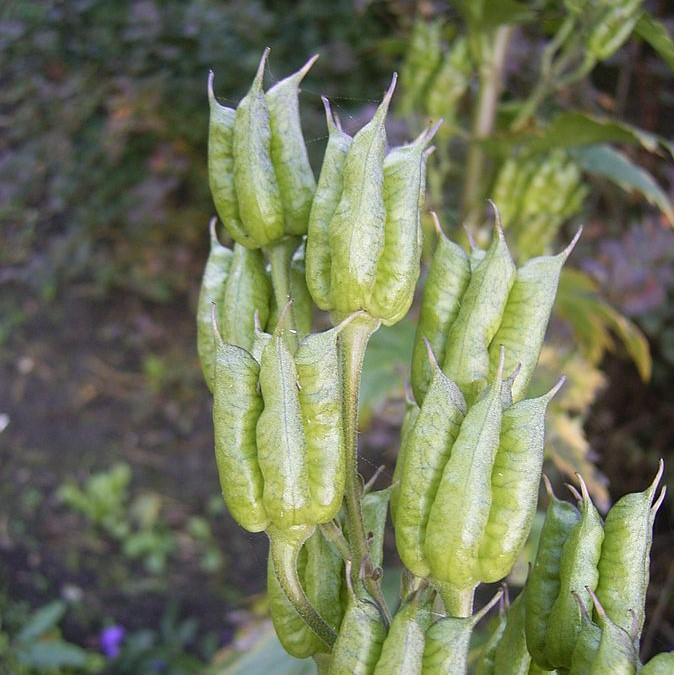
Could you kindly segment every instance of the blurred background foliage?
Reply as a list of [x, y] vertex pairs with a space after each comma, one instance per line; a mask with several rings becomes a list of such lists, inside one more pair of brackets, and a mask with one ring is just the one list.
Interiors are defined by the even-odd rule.
[[[265, 541], [243, 534], [224, 511], [213, 464], [208, 402], [195, 359], [193, 312], [208, 241], [206, 224], [213, 210], [206, 181], [207, 71], [213, 68], [218, 98], [235, 104], [248, 86], [264, 46], [273, 48], [267, 83], [275, 82], [317, 51], [321, 57], [302, 88], [303, 124], [312, 162], [317, 173], [326, 137], [320, 94], [327, 94], [350, 132], [367, 120], [394, 70], [402, 74], [388, 135], [394, 144], [409, 138], [430, 118], [445, 117], [429, 169], [429, 207], [437, 210], [449, 235], [465, 241], [464, 223], [480, 244], [488, 239], [494, 215], [486, 200], [496, 200], [516, 260], [564, 248], [582, 223], [585, 231], [566, 272], [534, 387], [544, 388], [563, 371], [569, 380], [549, 415], [547, 471], [559, 482], [580, 469], [602, 508], [624, 492], [643, 489], [663, 455], [671, 478], [674, 441], [674, 263], [672, 139], [674, 132], [672, 10], [662, 1], [583, 4], [582, 0], [451, 2], [428, 0], [263, 1], [259, 0], [7, 0], [0, 9], [0, 382], [0, 462], [0, 673], [190, 673], [205, 672], [263, 672], [270, 662], [281, 672], [311, 672], [283, 658], [270, 634], [264, 595]], [[412, 318], [375, 335], [368, 353], [363, 391], [363, 474], [384, 463], [383, 483], [392, 476], [414, 328]], [[657, 520], [645, 649], [671, 649], [674, 642], [672, 500]], [[587, 7], [633, 6], [614, 45], [599, 44], [592, 30], [608, 20]], [[426, 261], [435, 240], [428, 226]]]

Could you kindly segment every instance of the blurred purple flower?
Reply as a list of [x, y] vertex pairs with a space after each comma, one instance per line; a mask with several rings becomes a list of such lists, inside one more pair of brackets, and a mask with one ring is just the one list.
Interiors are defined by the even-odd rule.
[[101, 650], [107, 658], [111, 660], [116, 658], [120, 651], [122, 642], [126, 632], [122, 626], [118, 625], [110, 625], [102, 630], [99, 638]]

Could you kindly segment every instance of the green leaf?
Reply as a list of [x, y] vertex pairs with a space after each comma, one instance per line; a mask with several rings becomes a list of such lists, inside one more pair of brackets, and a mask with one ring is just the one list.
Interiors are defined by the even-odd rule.
[[635, 28], [637, 34], [649, 44], [660, 56], [673, 71], [674, 69], [674, 42], [669, 34], [665, 25], [647, 12], [643, 12]]
[[607, 178], [623, 189], [628, 192], [635, 191], [642, 195], [647, 201], [661, 210], [670, 223], [674, 225], [674, 211], [668, 196], [655, 180], [651, 174], [641, 167], [633, 163], [627, 156], [607, 145], [598, 145], [573, 150], [572, 155], [584, 170], [592, 174]]
[[22, 629], [16, 637], [17, 642], [25, 644], [32, 642], [57, 626], [66, 611], [66, 606], [64, 602], [60, 601], [54, 601], [35, 611], [30, 617], [27, 623]]
[[19, 661], [25, 665], [38, 669], [55, 669], [64, 667], [83, 668], [87, 665], [89, 655], [87, 651], [78, 646], [59, 640], [47, 640], [33, 643], [19, 653]]
[[460, 11], [473, 30], [483, 31], [492, 29], [505, 24], [517, 24], [531, 21], [534, 16], [532, 9], [525, 3], [514, 0], [463, 0], [456, 3]]

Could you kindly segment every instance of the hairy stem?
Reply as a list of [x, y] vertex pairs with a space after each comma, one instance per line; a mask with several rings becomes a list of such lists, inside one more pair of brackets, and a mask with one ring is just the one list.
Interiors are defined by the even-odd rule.
[[302, 546], [314, 530], [314, 526], [297, 526], [281, 530], [271, 526], [267, 531], [270, 542], [270, 554], [272, 558], [274, 572], [280, 585], [290, 602], [312, 631], [330, 648], [336, 640], [336, 632], [320, 615], [308, 599], [301, 584], [297, 569], [298, 556]]
[[[286, 237], [277, 243], [264, 249], [271, 266], [271, 275], [273, 291], [279, 317], [292, 299], [290, 283], [290, 266], [293, 255], [299, 244], [298, 238], [292, 237]], [[289, 344], [292, 350], [296, 347], [298, 341], [294, 314], [294, 310], [291, 304], [286, 311]]]

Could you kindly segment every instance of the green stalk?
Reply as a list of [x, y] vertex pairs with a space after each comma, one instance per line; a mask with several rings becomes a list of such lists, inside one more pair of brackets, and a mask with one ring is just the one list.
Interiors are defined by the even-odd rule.
[[355, 318], [343, 328], [339, 337], [342, 357], [343, 381], [344, 430], [346, 451], [346, 473], [345, 496], [349, 540], [351, 548], [351, 582], [356, 589], [362, 571], [363, 584], [379, 607], [385, 621], [390, 623], [391, 617], [370, 559], [367, 538], [362, 518], [361, 503], [363, 489], [358, 470], [358, 429], [359, 393], [364, 356], [370, 336], [380, 327], [380, 321], [364, 313]]
[[320, 653], [316, 654], [312, 657], [317, 667], [317, 675], [328, 675], [330, 668], [332, 658], [330, 654]]
[[271, 525], [267, 531], [270, 542], [270, 552], [276, 577], [285, 594], [300, 616], [314, 633], [323, 641], [328, 648], [332, 647], [337, 637], [336, 632], [320, 615], [308, 599], [301, 584], [297, 569], [298, 556], [302, 546], [314, 530], [314, 526], [297, 526], [281, 530]]
[[[264, 249], [265, 253], [271, 264], [271, 280], [279, 318], [292, 298], [290, 283], [290, 266], [293, 255], [299, 244], [299, 239], [294, 237], [287, 237]], [[287, 307], [286, 321], [289, 345], [292, 351], [297, 347], [298, 342], [294, 312], [292, 304]]]
[[347, 541], [341, 529], [334, 520], [320, 525], [318, 525], [325, 539], [332, 543], [338, 551], [344, 561], [351, 560], [351, 552]]
[[462, 618], [471, 616], [473, 612], [474, 595], [476, 587], [465, 589], [458, 589], [450, 584], [441, 582], [433, 582], [433, 585], [437, 587], [445, 606], [446, 610], [450, 616]]

